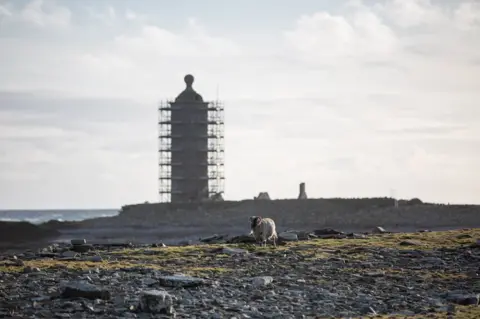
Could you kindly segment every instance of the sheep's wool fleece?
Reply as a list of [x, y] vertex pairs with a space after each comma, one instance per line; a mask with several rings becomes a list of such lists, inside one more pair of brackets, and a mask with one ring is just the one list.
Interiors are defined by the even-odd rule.
[[258, 240], [263, 240], [272, 239], [273, 237], [277, 237], [275, 223], [271, 218], [261, 218], [260, 224], [256, 225], [253, 230], [255, 238]]

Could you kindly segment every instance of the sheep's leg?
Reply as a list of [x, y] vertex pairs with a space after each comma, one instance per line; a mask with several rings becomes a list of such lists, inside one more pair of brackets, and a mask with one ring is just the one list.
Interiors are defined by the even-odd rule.
[[273, 237], [273, 242], [275, 249], [277, 247], [276, 242], [276, 237]]

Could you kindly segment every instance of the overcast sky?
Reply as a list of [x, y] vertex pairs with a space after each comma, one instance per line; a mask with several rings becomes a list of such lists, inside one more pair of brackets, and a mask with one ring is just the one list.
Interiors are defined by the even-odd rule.
[[194, 88], [208, 101], [218, 97], [226, 103], [226, 199], [250, 198], [267, 190], [272, 198], [297, 197], [299, 182], [305, 182], [308, 197], [353, 197], [394, 196], [448, 203], [480, 203], [480, 1], [395, 0], [389, 1], [264, 0], [260, 1], [188, 0], [102, 0], [64, 1], [42, 0], [0, 0], [0, 208], [116, 208], [126, 204], [158, 200], [157, 104], [161, 100], [174, 97], [184, 89], [183, 76], [189, 72], [195, 76]]

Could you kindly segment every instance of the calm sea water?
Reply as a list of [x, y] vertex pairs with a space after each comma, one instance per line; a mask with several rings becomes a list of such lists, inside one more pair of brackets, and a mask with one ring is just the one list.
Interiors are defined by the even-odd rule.
[[90, 210], [0, 210], [0, 221], [27, 221], [31, 223], [38, 224], [46, 222], [50, 220], [65, 221], [79, 221], [93, 218], [114, 216], [118, 214], [120, 210], [114, 209], [104, 209], [98, 210], [92, 209]]

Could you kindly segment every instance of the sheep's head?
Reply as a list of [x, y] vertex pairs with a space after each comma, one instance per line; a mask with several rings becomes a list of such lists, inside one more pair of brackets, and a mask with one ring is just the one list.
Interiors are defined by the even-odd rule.
[[251, 228], [252, 230], [261, 223], [262, 219], [262, 217], [258, 216], [251, 216], [250, 218]]

